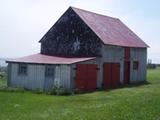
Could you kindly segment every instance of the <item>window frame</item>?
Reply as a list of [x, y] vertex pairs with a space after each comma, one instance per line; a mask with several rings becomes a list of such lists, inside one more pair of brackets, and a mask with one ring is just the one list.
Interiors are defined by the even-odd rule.
[[18, 75], [22, 75], [26, 76], [28, 73], [28, 65], [25, 63], [22, 63], [18, 64]]
[[45, 77], [50, 78], [54, 78], [55, 74], [55, 66], [51, 65], [46, 65], [45, 68]]
[[133, 61], [133, 70], [138, 70], [139, 68], [139, 61]]

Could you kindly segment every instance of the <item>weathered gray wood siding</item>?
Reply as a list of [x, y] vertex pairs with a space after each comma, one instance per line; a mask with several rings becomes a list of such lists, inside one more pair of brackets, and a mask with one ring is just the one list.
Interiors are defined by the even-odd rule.
[[55, 83], [54, 84], [59, 86], [60, 87], [67, 88], [65, 89], [70, 89], [71, 87], [71, 66], [69, 65], [58, 65], [60, 66], [56, 66], [55, 75], [55, 81], [54, 79]]
[[[147, 57], [147, 49], [145, 48], [132, 48], [131, 51], [131, 81], [130, 79], [131, 83], [137, 82], [141, 82], [146, 80], [146, 71]], [[139, 63], [138, 70], [133, 70], [133, 61], [138, 61]]]
[[72, 8], [69, 8], [60, 18], [51, 28], [43, 37], [40, 41], [41, 43], [41, 53], [43, 54], [57, 56], [79, 57], [96, 56], [101, 56], [100, 52], [101, 48], [101, 43], [102, 43], [98, 36], [94, 33], [74, 11]]
[[7, 70], [7, 86], [10, 86], [11, 82], [11, 63], [8, 63]]
[[[120, 80], [121, 84], [123, 84], [124, 74], [124, 48], [122, 47], [117, 46], [103, 45], [102, 52], [102, 56], [103, 56], [102, 60], [102, 64], [104, 63], [108, 63], [106, 62], [111, 63], [109, 62], [115, 63], [119, 63], [120, 65]], [[103, 70], [102, 72], [103, 75]], [[103, 68], [103, 66], [101, 67]], [[104, 69], [102, 69], [100, 69], [102, 70]]]
[[[97, 64], [97, 88], [101, 88], [103, 83], [103, 64], [109, 62], [116, 63], [120, 63], [120, 81], [123, 85], [124, 77], [124, 48], [122, 47], [115, 46], [103, 45], [101, 52], [102, 53], [102, 57], [96, 58], [96, 59], [83, 62], [77, 63], [70, 65], [55, 65], [55, 72], [54, 85], [57, 85], [64, 88], [71, 89], [75, 88], [76, 69], [76, 64]], [[9, 63], [8, 68], [9, 74], [8, 81], [8, 85], [10, 86], [21, 87], [35, 90], [38, 89], [44, 90], [45, 74], [45, 69], [46, 65], [44, 65], [28, 64], [28, 72], [27, 76], [22, 75], [18, 75], [18, 63]], [[130, 81], [131, 83], [136, 82], [141, 82], [146, 80], [146, 67], [147, 53], [147, 49], [145, 48], [131, 48], [131, 56], [130, 60], [131, 64], [130, 71]], [[138, 60], [139, 64], [138, 70], [133, 70], [133, 62]]]
[[[131, 52], [130, 55], [131, 53], [130, 62], [130, 81], [131, 83], [136, 82], [141, 82], [146, 80], [146, 70], [147, 54], [147, 49], [145, 48], [131, 48]], [[102, 59], [103, 63], [108, 62], [113, 62], [120, 63], [120, 80], [123, 85], [124, 77], [124, 47], [113, 46], [105, 45], [104, 44], [102, 51], [103, 58]], [[133, 70], [133, 63], [134, 61], [138, 61], [139, 63], [139, 65], [138, 70]]]
[[[97, 88], [101, 88], [103, 84], [103, 64], [109, 62], [116, 63], [120, 63], [120, 81], [123, 85], [123, 70], [124, 66], [123, 68], [124, 63], [123, 61], [124, 55], [124, 51], [123, 47], [111, 46], [107, 45], [103, 45], [101, 52], [102, 53], [102, 57], [96, 58], [96, 59], [83, 62], [77, 64], [97, 64], [98, 69], [97, 72]], [[76, 72], [76, 64], [73, 64], [71, 67], [71, 88], [75, 88]]]
[[17, 87], [21, 87], [34, 90], [39, 89], [43, 90], [44, 84], [45, 67], [44, 65], [40, 65], [28, 64], [27, 69], [28, 69], [27, 74], [28, 75], [19, 75], [18, 72], [18, 63], [10, 63], [11, 65], [10, 70], [11, 68], [10, 84], [12, 86]]
[[[18, 72], [18, 63], [9, 63], [9, 68], [8, 68], [10, 72], [9, 78], [8, 80], [9, 86], [20, 87], [29, 89], [34, 90], [38, 90], [36, 89], [43, 90], [44, 90], [45, 74], [45, 69], [46, 65], [31, 64], [27, 64], [27, 75], [19, 75]], [[53, 78], [54, 82], [54, 85], [59, 85], [57, 86], [69, 89], [71, 87], [70, 82], [70, 74], [71, 76], [70, 70], [70, 66], [68, 65], [55, 65], [55, 77]]]
[[[80, 64], [97, 64], [97, 68], [98, 66], [99, 70], [97, 70], [97, 88], [101, 88], [103, 83], [103, 64], [109, 62], [115, 63], [119, 63], [120, 65], [120, 81], [122, 85], [124, 82], [124, 47], [113, 46], [105, 45], [104, 45], [101, 52], [102, 52], [102, 58], [97, 58], [93, 60], [90, 60], [85, 62], [77, 63]], [[147, 53], [147, 49], [145, 48], [131, 48], [130, 68], [130, 81], [131, 83], [136, 82], [141, 82], [146, 80], [146, 67]], [[76, 64], [72, 64], [74, 65], [71, 65], [71, 88], [75, 88], [76, 72]], [[137, 61], [139, 62], [139, 66], [138, 70], [133, 70], [133, 61]]]

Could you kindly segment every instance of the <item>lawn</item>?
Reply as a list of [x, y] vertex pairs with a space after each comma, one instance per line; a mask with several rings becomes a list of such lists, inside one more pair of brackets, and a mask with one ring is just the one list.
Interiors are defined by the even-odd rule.
[[5, 74], [1, 72], [0, 71], [0, 75], [3, 75], [3, 78], [0, 77], [0, 87], [6, 86], [7, 85], [6, 78], [7, 80], [6, 75], [7, 74]]
[[[146, 84], [137, 86], [133, 86], [122, 88], [117, 89], [109, 91], [101, 91], [90, 93], [71, 96], [51, 96], [43, 94], [37, 94], [29, 92], [23, 92], [25, 93], [17, 92], [0, 92], [0, 120], [160, 120], [160, 69], [155, 70], [148, 70], [148, 76], [147, 76], [149, 84]], [[1, 79], [0, 84], [5, 84]]]

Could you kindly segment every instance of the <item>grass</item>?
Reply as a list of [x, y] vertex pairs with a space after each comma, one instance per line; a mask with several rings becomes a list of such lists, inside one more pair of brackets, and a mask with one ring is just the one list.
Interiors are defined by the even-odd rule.
[[[122, 88], [109, 91], [99, 91], [91, 93], [77, 95], [71, 96], [51, 96], [43, 94], [34, 94], [30, 92], [21, 93], [19, 92], [0, 92], [0, 120], [160, 120], [160, 69], [155, 70], [148, 70], [148, 75], [147, 77], [150, 84], [138, 85], [140, 86]], [[2, 83], [4, 86], [4, 82], [1, 81], [0, 84]]]
[[3, 77], [0, 77], [0, 87], [4, 87], [7, 86], [6, 78], [7, 80], [6, 75], [6, 74], [2, 72], [0, 72], [0, 75], [3, 75]]

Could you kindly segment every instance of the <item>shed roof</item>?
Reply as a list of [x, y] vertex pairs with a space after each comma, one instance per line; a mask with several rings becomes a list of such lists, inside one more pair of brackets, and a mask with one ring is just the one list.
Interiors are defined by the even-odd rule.
[[91, 57], [75, 58], [69, 58], [63, 57], [51, 56], [45, 55], [38, 53], [39, 54], [35, 54], [19, 58], [5, 61], [7, 62], [10, 63], [8, 62], [17, 63], [24, 63], [39, 64], [71, 64], [84, 61], [95, 59], [97, 57]]
[[71, 7], [79, 16], [92, 30], [94, 32], [95, 32], [98, 37], [102, 40], [104, 44], [115, 45], [119, 46], [132, 47], [143, 47], [141, 48], [150, 47], [144, 42], [143, 42], [141, 38], [140, 38], [124, 24], [123, 24], [119, 19], [103, 15], [102, 15], [95, 13], [80, 9], [73, 7]]

